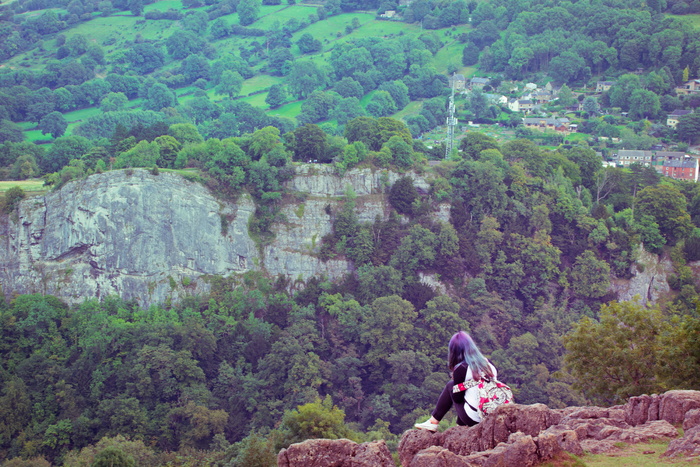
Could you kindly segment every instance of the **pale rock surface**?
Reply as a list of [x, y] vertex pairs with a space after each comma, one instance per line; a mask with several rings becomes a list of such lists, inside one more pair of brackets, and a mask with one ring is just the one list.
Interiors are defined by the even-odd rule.
[[657, 255], [647, 252], [641, 245], [636, 252], [637, 258], [636, 263], [631, 266], [632, 278], [628, 280], [622, 279], [617, 279], [612, 281], [611, 289], [618, 294], [618, 301], [628, 301], [639, 299], [640, 304], [645, 304], [648, 302], [654, 303], [662, 296], [670, 291], [670, 287], [667, 281], [667, 276], [673, 273], [673, 266], [669, 258], [660, 259]]
[[[133, 170], [131, 174], [126, 171], [114, 171], [71, 182], [61, 189], [20, 202], [18, 219], [2, 223], [0, 241], [0, 281], [6, 293], [43, 293], [55, 295], [70, 303], [117, 294], [128, 300], [135, 299], [143, 304], [157, 303], [208, 290], [208, 284], [200, 277], [207, 275], [228, 275], [249, 270], [259, 254], [247, 231], [248, 220], [255, 210], [250, 197], [242, 196], [237, 205], [225, 205], [212, 196], [205, 187], [169, 173], [152, 174], [146, 170]], [[223, 235], [222, 217], [228, 218], [228, 233]]]

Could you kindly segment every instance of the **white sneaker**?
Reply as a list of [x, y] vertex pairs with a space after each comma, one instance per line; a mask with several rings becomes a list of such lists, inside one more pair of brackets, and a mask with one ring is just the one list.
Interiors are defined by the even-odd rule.
[[415, 428], [428, 430], [433, 432], [437, 431], [439, 425], [431, 423], [429, 419], [426, 422], [414, 424]]

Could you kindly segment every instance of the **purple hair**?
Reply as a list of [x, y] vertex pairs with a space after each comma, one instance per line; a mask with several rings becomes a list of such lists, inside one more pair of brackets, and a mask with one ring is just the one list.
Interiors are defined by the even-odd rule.
[[460, 331], [453, 335], [448, 344], [448, 366], [451, 372], [461, 363], [465, 363], [471, 370], [475, 380], [479, 380], [481, 376], [489, 377], [494, 377], [488, 361], [480, 351], [470, 336], [465, 331]]

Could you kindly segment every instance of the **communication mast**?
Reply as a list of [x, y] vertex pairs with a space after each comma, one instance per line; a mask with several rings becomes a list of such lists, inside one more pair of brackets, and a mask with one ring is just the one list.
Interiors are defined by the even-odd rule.
[[452, 151], [454, 146], [454, 136], [455, 128], [457, 124], [457, 120], [455, 117], [455, 110], [454, 97], [455, 91], [456, 73], [453, 73], [452, 82], [452, 90], [449, 102], [449, 106], [448, 115], [446, 122], [447, 126], [446, 147], [445, 158], [448, 158]]

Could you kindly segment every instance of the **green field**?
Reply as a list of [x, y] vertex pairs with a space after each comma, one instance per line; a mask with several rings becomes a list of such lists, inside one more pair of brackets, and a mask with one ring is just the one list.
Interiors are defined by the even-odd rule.
[[40, 179], [33, 179], [31, 180], [9, 181], [0, 181], [0, 193], [3, 193], [13, 187], [18, 186], [26, 192], [36, 193], [37, 192], [45, 192], [49, 188], [44, 186], [44, 181]]
[[276, 5], [272, 6], [262, 6], [260, 12], [258, 20], [251, 25], [251, 27], [262, 29], [269, 29], [282, 26], [291, 19], [295, 19], [299, 21], [307, 19], [309, 15], [316, 13], [316, 8], [303, 5], [295, 5], [291, 6], [283, 5]]
[[[309, 34], [322, 42], [322, 52], [309, 55], [301, 55], [296, 44], [291, 49], [294, 56], [313, 62], [321, 68], [327, 69], [332, 51], [336, 44], [357, 40], [364, 37], [375, 37], [386, 38], [402, 35], [416, 37], [422, 34], [436, 34], [444, 44], [431, 61], [438, 72], [446, 74], [448, 69], [456, 69], [467, 76], [475, 73], [476, 68], [461, 67], [461, 53], [463, 44], [454, 39], [469, 26], [430, 31], [422, 29], [420, 25], [392, 21], [376, 20], [374, 13], [354, 12], [339, 14], [309, 25], [293, 33], [291, 40], [293, 44], [304, 34]], [[67, 38], [80, 33], [92, 42], [102, 46], [109, 62], [118, 58], [137, 36], [161, 46], [165, 53], [164, 40], [180, 29], [180, 22], [167, 20], [144, 21], [143, 17], [135, 17], [126, 11], [106, 17], [96, 13], [90, 21], [77, 24], [63, 33]], [[302, 102], [292, 102], [271, 111], [265, 102], [266, 90], [274, 84], [286, 84], [287, 78], [260, 73], [243, 82], [240, 99], [266, 111], [270, 114], [293, 118], [300, 113]], [[281, 28], [291, 19], [306, 21], [311, 14], [315, 14], [318, 5], [284, 5], [261, 6], [258, 20], [252, 24], [250, 28], [269, 29]], [[55, 58], [57, 47], [55, 39], [46, 39], [40, 47], [6, 61], [7, 65], [39, 70]], [[242, 47], [249, 49], [254, 41], [265, 46], [265, 37], [233, 35], [211, 43], [217, 50], [217, 54], [210, 62], [231, 53], [238, 55]], [[90, 117], [100, 113], [99, 105], [63, 114], [69, 124], [66, 135], [70, 135], [76, 126]], [[43, 135], [36, 128], [36, 122], [26, 122], [21, 125], [28, 141], [51, 141], [50, 135]], [[185, 11], [180, 0], [163, 0], [146, 6], [143, 11], [175, 9]], [[166, 53], [164, 66], [154, 73], [155, 78], [168, 73], [179, 74], [180, 61], [174, 60]], [[192, 86], [174, 89], [180, 104], [188, 103], [196, 89]], [[394, 115], [400, 119], [419, 111], [422, 103], [414, 102]], [[211, 84], [204, 90], [212, 101], [219, 102], [226, 97], [215, 92], [215, 88]], [[264, 70], [266, 62], [263, 57], [250, 63], [254, 70]], [[143, 99], [133, 99], [127, 105], [127, 109], [139, 109], [143, 104]], [[228, 24], [238, 24], [238, 14], [233, 14], [222, 17]], [[359, 27], [346, 34], [346, 27], [352, 24], [353, 20], [359, 23]], [[110, 66], [96, 70], [101, 77], [110, 72]], [[372, 99], [370, 94], [363, 97], [361, 104], [365, 105]]]
[[283, 105], [276, 109], [269, 112], [269, 115], [274, 116], [280, 116], [284, 117], [293, 118], [297, 116], [301, 111], [302, 101], [297, 101], [287, 104]]
[[677, 15], [667, 14], [666, 17], [677, 19], [684, 22], [689, 24], [696, 28], [700, 29], [700, 14]]
[[260, 74], [249, 79], [244, 81], [240, 93], [241, 96], [245, 96], [251, 93], [261, 91], [266, 89], [274, 85], [283, 83], [282, 77], [273, 76], [264, 74]]

